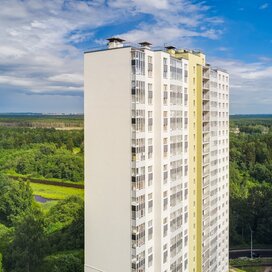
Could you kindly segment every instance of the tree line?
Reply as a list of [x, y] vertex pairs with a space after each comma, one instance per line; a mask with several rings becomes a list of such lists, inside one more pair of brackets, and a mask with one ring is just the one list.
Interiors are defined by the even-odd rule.
[[84, 150], [83, 137], [83, 131], [60, 131], [53, 129], [41, 129], [19, 128], [0, 128], [0, 171], [7, 173], [12, 173], [24, 175], [28, 175], [35, 178], [53, 178], [72, 181], [76, 182], [84, 180], [83, 168], [84, 162], [83, 154]]
[[32, 144], [53, 143], [59, 148], [63, 146], [70, 150], [76, 147], [83, 149], [83, 142], [84, 134], [83, 130], [77, 130], [67, 131], [57, 130], [53, 128], [48, 129], [44, 128], [37, 128], [33, 129], [29, 128], [12, 128], [0, 127], [0, 149], [16, 149], [24, 147], [27, 147]]

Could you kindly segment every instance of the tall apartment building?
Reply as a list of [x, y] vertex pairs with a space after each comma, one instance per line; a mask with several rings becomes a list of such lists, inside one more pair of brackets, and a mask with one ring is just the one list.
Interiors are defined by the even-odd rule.
[[84, 65], [85, 95], [85, 207], [85, 272], [92, 272], [209, 272], [228, 272], [228, 84], [229, 78], [227, 73], [206, 64], [205, 55], [194, 51], [177, 50], [173, 47], [168, 47], [164, 50], [152, 50], [149, 43], [144, 42], [137, 46], [124, 46], [122, 39], [114, 38], [109, 39], [108, 49], [85, 53]]

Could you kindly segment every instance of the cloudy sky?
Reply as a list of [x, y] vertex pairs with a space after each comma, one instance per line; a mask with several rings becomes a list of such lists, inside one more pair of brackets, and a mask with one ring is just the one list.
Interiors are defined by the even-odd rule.
[[162, 47], [167, 43], [182, 48], [200, 49], [208, 54], [208, 63], [227, 69], [231, 75], [231, 113], [272, 113], [272, 0], [208, 0], [204, 1], [190, 0], [82, 0], [0, 0], [1, 5], [0, 12], [0, 112], [83, 112], [83, 51], [105, 47], [105, 39], [111, 36], [120, 36], [130, 42], [137, 42], [147, 40], [157, 47]]

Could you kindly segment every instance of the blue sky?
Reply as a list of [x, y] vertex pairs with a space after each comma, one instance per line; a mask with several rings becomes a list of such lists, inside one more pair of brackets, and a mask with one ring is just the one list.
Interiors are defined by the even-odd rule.
[[83, 112], [83, 52], [89, 49], [105, 47], [105, 39], [111, 36], [119, 36], [130, 42], [135, 43], [147, 40], [153, 43], [154, 47], [162, 47], [166, 44], [182, 48], [200, 49], [207, 54], [207, 59], [211, 64], [227, 69], [231, 75], [231, 95], [230, 108], [232, 114], [245, 113], [272, 113], [272, 0], [210, 0], [204, 1], [182, 0], [94, 0], [90, 1], [70, 0], [1, 0], [0, 23], [0, 112]]

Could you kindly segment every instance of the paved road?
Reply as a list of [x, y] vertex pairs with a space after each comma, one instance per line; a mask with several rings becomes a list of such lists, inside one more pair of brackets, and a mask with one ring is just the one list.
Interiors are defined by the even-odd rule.
[[[230, 250], [229, 255], [230, 259], [235, 259], [241, 257], [249, 257], [251, 256], [251, 252], [250, 249], [245, 249], [241, 250]], [[254, 249], [253, 252], [260, 255], [260, 257], [272, 257], [272, 249]], [[270, 272], [269, 269], [268, 271]]]

